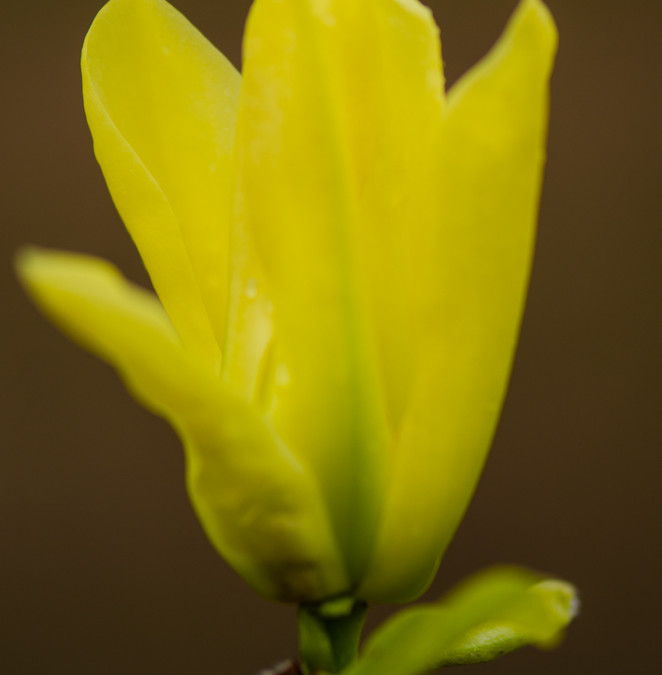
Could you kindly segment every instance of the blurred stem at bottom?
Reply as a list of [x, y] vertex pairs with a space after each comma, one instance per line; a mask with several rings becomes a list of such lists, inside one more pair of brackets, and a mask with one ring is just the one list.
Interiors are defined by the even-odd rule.
[[357, 657], [361, 633], [365, 620], [367, 609], [367, 604], [347, 598], [342, 598], [317, 605], [300, 605], [298, 615], [299, 648], [304, 674], [311, 675], [322, 672], [331, 673], [339, 673]]

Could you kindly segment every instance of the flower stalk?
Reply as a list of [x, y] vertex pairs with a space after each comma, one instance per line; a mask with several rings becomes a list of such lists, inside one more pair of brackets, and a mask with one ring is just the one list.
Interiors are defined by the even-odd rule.
[[322, 672], [331, 673], [340, 673], [357, 658], [361, 634], [367, 613], [367, 603], [357, 602], [350, 598], [342, 598], [317, 605], [300, 605], [298, 613], [299, 651], [305, 675], [314, 675]]

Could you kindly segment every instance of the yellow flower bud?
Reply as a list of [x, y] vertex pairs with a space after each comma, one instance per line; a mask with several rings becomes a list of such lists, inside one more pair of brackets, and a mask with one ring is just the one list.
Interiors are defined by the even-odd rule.
[[136, 397], [173, 424], [186, 446], [188, 491], [201, 522], [217, 550], [262, 594], [285, 600], [311, 603], [342, 595], [373, 601], [402, 601], [420, 594], [429, 582], [471, 496], [492, 437], [507, 384], [527, 287], [545, 149], [549, 77], [556, 45], [554, 23], [540, 0], [523, 0], [495, 49], [446, 94], [437, 29], [429, 11], [415, 0], [255, 0], [246, 28], [243, 76], [165, 0], [110, 0], [94, 21], [84, 44], [82, 63], [85, 107], [98, 159], [116, 205], [146, 264], [157, 296], [127, 283], [109, 264], [86, 256], [32, 250], [18, 259], [22, 279], [43, 310], [84, 345], [116, 367]]

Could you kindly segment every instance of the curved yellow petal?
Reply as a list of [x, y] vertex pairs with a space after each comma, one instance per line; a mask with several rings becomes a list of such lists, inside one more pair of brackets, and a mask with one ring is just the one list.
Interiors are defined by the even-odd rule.
[[135, 395], [152, 410], [172, 419], [184, 418], [190, 411], [187, 407], [191, 397], [204, 396], [202, 365], [185, 352], [176, 331], [161, 304], [153, 293], [128, 283], [114, 266], [102, 259], [74, 253], [26, 248], [17, 258], [17, 268], [21, 279], [35, 302], [61, 328], [88, 349], [116, 367]]
[[496, 47], [450, 92], [443, 120], [438, 177], [442, 218], [437, 227], [422, 235], [419, 262], [419, 352], [418, 375], [390, 472], [386, 511], [371, 569], [360, 594], [368, 599], [403, 600], [419, 594], [429, 580], [467, 505], [490, 444], [506, 389], [524, 302], [534, 242], [535, 225], [544, 160], [548, 109], [548, 81], [558, 40], [552, 18], [540, 0], [523, 0]]
[[192, 502], [208, 536], [225, 559], [246, 578], [253, 587], [265, 596], [293, 602], [315, 602], [346, 592], [349, 582], [324, 503], [316, 483], [311, 479], [310, 468], [294, 457], [265, 421], [243, 400], [220, 388], [217, 398], [206, 401], [195, 416], [188, 419], [181, 430], [187, 454], [187, 483]]
[[268, 411], [272, 399], [273, 361], [273, 304], [263, 268], [257, 254], [254, 243], [238, 217], [235, 221], [231, 237], [230, 279], [228, 305], [228, 329], [223, 347], [223, 358], [222, 379], [246, 400], [251, 401], [262, 411]]
[[274, 338], [265, 377], [270, 378], [271, 413], [275, 426], [295, 455], [307, 457], [320, 480], [353, 575], [359, 578], [369, 552], [378, 517], [384, 461], [409, 383], [409, 371], [404, 362], [411, 350], [406, 331], [407, 300], [392, 271], [405, 264], [402, 246], [408, 227], [425, 214], [426, 204], [415, 196], [429, 189], [429, 181], [419, 190], [427, 165], [419, 134], [434, 136], [440, 119], [442, 80], [437, 32], [428, 10], [413, 0], [256, 0], [247, 27], [237, 147], [239, 183], [238, 225], [254, 242], [273, 306]]
[[66, 332], [117, 369], [133, 393], [151, 409], [168, 419], [180, 434], [186, 447], [188, 487], [192, 502], [209, 537], [221, 554], [258, 590], [271, 597], [315, 601], [344, 591], [348, 584], [320, 495], [304, 466], [292, 457], [267, 424], [244, 402], [223, 387], [202, 361], [185, 351], [167, 315], [155, 295], [128, 283], [111, 264], [96, 258], [69, 253], [32, 250], [22, 253], [17, 262], [20, 277], [37, 304]]
[[230, 63], [180, 14], [164, 0], [111, 0], [98, 14], [86, 38], [82, 55], [84, 103], [98, 161], [120, 214], [139, 249], [156, 290], [185, 343], [199, 352], [217, 368], [220, 360], [219, 348], [225, 333], [232, 154], [240, 78]]
[[[438, 144], [444, 103], [444, 86], [438, 30], [429, 9], [414, 0], [373, 0], [372, 14], [362, 17], [368, 25], [360, 27], [363, 35], [372, 32], [372, 59], [361, 55], [346, 62], [347, 74], [337, 84], [337, 96], [346, 96], [344, 107], [347, 127], [351, 130], [352, 160], [356, 176], [358, 207], [352, 234], [357, 252], [359, 286], [366, 289], [371, 330], [378, 358], [381, 386], [385, 393], [389, 426], [395, 436], [399, 428], [410, 395], [415, 364], [415, 342], [411, 326], [414, 319], [411, 302], [419, 293], [417, 232], [438, 222], [436, 195], [438, 191], [434, 163], [436, 158], [430, 149]], [[354, 88], [346, 92], [347, 82]], [[358, 37], [357, 50], [362, 48]]]

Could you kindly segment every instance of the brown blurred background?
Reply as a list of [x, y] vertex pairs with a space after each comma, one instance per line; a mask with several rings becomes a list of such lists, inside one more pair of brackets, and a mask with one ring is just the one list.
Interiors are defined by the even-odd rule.
[[[82, 107], [78, 65], [80, 45], [102, 0], [0, 0], [0, 219], [2, 320], [0, 416], [0, 674], [248, 675], [295, 652], [294, 610], [262, 600], [227, 568], [205, 539], [185, 495], [182, 452], [173, 431], [130, 399], [112, 370], [72, 344], [38, 314], [20, 291], [11, 271], [11, 254], [25, 242], [92, 253], [109, 258], [133, 279], [147, 283], [141, 263], [114, 210], [93, 155]], [[560, 28], [560, 51], [554, 79], [549, 158], [531, 291], [511, 387], [491, 456], [474, 500], [428, 596], [432, 598], [467, 573], [495, 562], [519, 562], [575, 581], [582, 593], [583, 609], [561, 649], [546, 655], [530, 648], [488, 666], [467, 667], [463, 672], [592, 675], [660, 672], [660, 430], [660, 157], [662, 153], [659, 46], [662, 3], [642, 0], [548, 0]], [[435, 0], [430, 3], [442, 28], [447, 75], [451, 83], [484, 53], [499, 34], [515, 0]], [[175, 4], [237, 64], [248, 0], [177, 0]]]

